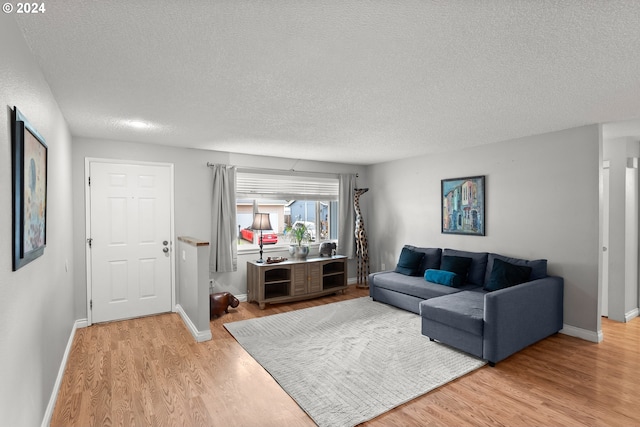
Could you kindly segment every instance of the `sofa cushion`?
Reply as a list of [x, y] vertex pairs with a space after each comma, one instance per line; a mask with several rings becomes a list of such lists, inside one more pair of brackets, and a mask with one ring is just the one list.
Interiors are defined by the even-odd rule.
[[423, 318], [438, 322], [470, 333], [475, 335], [482, 336], [484, 324], [483, 316], [484, 308], [484, 292], [472, 291], [461, 291], [461, 292], [427, 300], [420, 303], [420, 314]]
[[450, 271], [443, 270], [427, 269], [424, 276], [425, 280], [442, 285], [449, 286], [454, 286], [458, 282], [458, 278], [457, 274]]
[[442, 270], [451, 272], [455, 274], [453, 281], [453, 286], [458, 287], [465, 283], [472, 260], [471, 258], [466, 257], [454, 256], [450, 255], [446, 255], [442, 257], [441, 268]]
[[527, 260], [517, 258], [513, 258], [493, 253], [489, 253], [485, 280], [485, 284], [489, 280], [493, 267], [494, 259], [500, 259], [511, 264], [526, 266], [528, 266], [532, 268], [531, 274], [529, 280], [535, 280], [547, 277], [547, 259]]
[[427, 269], [440, 269], [441, 257], [442, 253], [442, 249], [436, 248], [417, 247], [410, 245], [403, 246], [417, 252], [421, 252], [425, 254], [422, 263], [420, 267], [420, 275], [424, 274]]
[[512, 264], [504, 261], [498, 258], [495, 258], [493, 264], [492, 271], [488, 281], [484, 285], [483, 289], [490, 292], [514, 286], [528, 281], [531, 274], [532, 268], [528, 266]]
[[460, 288], [456, 288], [444, 286], [426, 281], [423, 277], [408, 276], [390, 271], [384, 272], [376, 273], [372, 280], [374, 281], [369, 285], [413, 296], [418, 298], [427, 299], [459, 292], [464, 289], [480, 288], [476, 286], [467, 286]]
[[424, 257], [425, 256], [423, 252], [419, 252], [403, 246], [398, 263], [395, 269], [395, 272], [410, 276], [422, 275], [422, 272], [420, 268]]
[[469, 258], [473, 259], [470, 265], [466, 281], [471, 284], [481, 286], [484, 284], [487, 265], [488, 253], [484, 252], [479, 253], [450, 249], [444, 249], [443, 256], [456, 256]]

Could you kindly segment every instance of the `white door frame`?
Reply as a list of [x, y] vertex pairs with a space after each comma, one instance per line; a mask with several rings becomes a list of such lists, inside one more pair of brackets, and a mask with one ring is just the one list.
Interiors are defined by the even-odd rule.
[[610, 208], [609, 203], [609, 197], [610, 193], [609, 180], [610, 160], [604, 160], [602, 164], [601, 171], [603, 183], [602, 202], [602, 245], [600, 253], [601, 265], [600, 271], [601, 292], [601, 296], [599, 301], [600, 305], [600, 316], [608, 317], [609, 285], [609, 258], [608, 254], [609, 246], [609, 212]]
[[170, 237], [171, 235], [170, 250], [171, 288], [171, 311], [176, 313], [176, 297], [175, 240], [174, 217], [175, 208], [174, 189], [174, 165], [170, 163], [148, 162], [117, 159], [96, 158], [86, 157], [85, 162], [84, 184], [85, 188], [85, 251], [87, 294], [86, 304], [87, 316], [87, 326], [92, 325], [92, 310], [90, 306], [92, 298], [92, 280], [91, 253], [88, 240], [90, 236], [91, 226], [90, 191], [89, 181], [90, 167], [90, 163], [112, 163], [125, 165], [146, 166], [154, 166], [169, 167], [170, 171]]

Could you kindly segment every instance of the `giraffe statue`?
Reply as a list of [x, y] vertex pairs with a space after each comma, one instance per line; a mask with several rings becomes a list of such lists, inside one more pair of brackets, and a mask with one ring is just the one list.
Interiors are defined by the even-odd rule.
[[369, 263], [368, 248], [368, 244], [364, 222], [359, 203], [360, 196], [367, 192], [370, 189], [366, 188], [359, 189], [357, 187], [354, 191], [354, 207], [356, 216], [355, 221], [356, 259], [357, 257], [357, 281], [356, 286], [359, 288], [368, 288]]

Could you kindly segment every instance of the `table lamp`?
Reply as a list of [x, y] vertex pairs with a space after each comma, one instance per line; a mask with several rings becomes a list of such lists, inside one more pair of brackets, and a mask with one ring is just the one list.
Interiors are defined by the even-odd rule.
[[262, 234], [263, 230], [271, 230], [272, 228], [269, 217], [269, 213], [256, 213], [253, 220], [252, 227], [251, 225], [252, 230], [260, 230], [259, 246], [260, 248], [260, 259], [255, 262], [262, 263], [264, 262], [262, 257], [263, 253], [263, 236]]

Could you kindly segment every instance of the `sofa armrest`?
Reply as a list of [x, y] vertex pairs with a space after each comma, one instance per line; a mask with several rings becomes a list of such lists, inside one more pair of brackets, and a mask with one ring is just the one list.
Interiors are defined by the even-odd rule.
[[563, 326], [563, 310], [564, 280], [560, 277], [551, 276], [536, 280], [486, 294], [484, 300], [484, 307], [483, 358], [491, 362], [495, 363], [528, 346], [561, 330]]
[[371, 298], [375, 299], [376, 295], [375, 294], [375, 276], [382, 273], [389, 272], [387, 271], [380, 271], [382, 272], [378, 272], [370, 273], [368, 276], [369, 294]]

